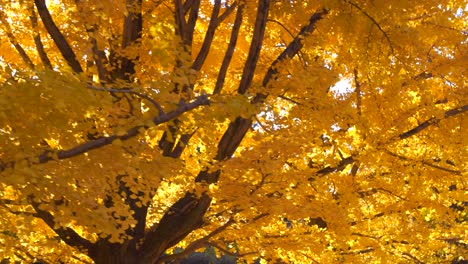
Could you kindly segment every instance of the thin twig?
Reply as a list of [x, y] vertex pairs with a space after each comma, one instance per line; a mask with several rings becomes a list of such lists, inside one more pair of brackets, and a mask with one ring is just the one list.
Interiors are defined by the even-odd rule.
[[371, 16], [358, 5], [351, 1], [347, 0], [344, 2], [348, 2], [348, 3], [356, 8], [367, 17], [371, 20], [374, 25], [381, 31], [389, 45], [392, 54], [394, 54], [394, 50], [393, 45], [388, 35], [382, 28], [378, 22]]
[[270, 130], [266, 128], [258, 118], [256, 114], [254, 117], [257, 122], [262, 129], [266, 132], [270, 132]]
[[150, 97], [146, 95], [135, 91], [131, 89], [117, 89], [107, 88], [97, 87], [89, 84], [88, 83], [87, 88], [90, 89], [98, 91], [105, 91], [115, 93], [127, 93], [134, 94], [142, 98], [147, 100], [157, 108], [160, 116], [165, 115], [165, 113], [161, 105], [154, 100]]
[[[430, 163], [426, 161], [418, 161], [422, 164], [425, 165], [444, 171], [458, 175], [461, 175], [461, 171], [451, 169], [440, 166]], [[392, 152], [388, 150], [385, 150], [386, 153], [401, 160], [417, 162], [417, 161], [409, 158]]]

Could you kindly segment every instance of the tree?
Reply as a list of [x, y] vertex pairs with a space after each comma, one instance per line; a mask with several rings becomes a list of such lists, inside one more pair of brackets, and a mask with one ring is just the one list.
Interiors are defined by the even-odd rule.
[[288, 263], [413, 262], [463, 261], [468, 254], [467, 227], [466, 134], [468, 42], [466, 1], [368, 1], [360, 0], [306, 1], [136, 0], [116, 1], [68, 0], [58, 1], [0, 1], [1, 36], [0, 49], [0, 142], [1, 177], [0, 260], [51, 263], [159, 263], [180, 259], [208, 246], [239, 259]]

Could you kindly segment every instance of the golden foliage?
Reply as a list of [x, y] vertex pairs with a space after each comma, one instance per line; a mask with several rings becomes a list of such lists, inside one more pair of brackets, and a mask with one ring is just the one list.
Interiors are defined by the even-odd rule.
[[[0, 260], [81, 263], [131, 263], [136, 260], [151, 263], [186, 256], [188, 252], [208, 246], [250, 261], [302, 263], [435, 263], [468, 260], [467, 116], [468, 8], [466, 1], [376, 1], [352, 0], [314, 1], [181, 1], [69, 1], [47, 1], [46, 9], [40, 7], [44, 0], [27, 0], [18, 2], [0, 1], [0, 241]], [[187, 249], [178, 255], [175, 246]]]

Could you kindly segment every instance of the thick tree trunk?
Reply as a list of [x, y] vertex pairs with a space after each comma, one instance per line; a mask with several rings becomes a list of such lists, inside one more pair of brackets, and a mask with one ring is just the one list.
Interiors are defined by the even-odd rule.
[[133, 264], [142, 263], [139, 260], [137, 251], [134, 249], [129, 249], [126, 243], [122, 244], [110, 243], [105, 242], [100, 244], [87, 254], [92, 258], [95, 264]]

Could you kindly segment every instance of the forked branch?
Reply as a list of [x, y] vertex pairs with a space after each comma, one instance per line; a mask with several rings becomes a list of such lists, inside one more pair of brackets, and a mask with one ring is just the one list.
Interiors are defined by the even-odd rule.
[[76, 58], [75, 54], [68, 43], [63, 35], [58, 28], [53, 20], [49, 11], [45, 3], [45, 0], [35, 0], [36, 7], [46, 29], [61, 53], [63, 57], [67, 62], [74, 72], [79, 73], [83, 72], [80, 64]]

